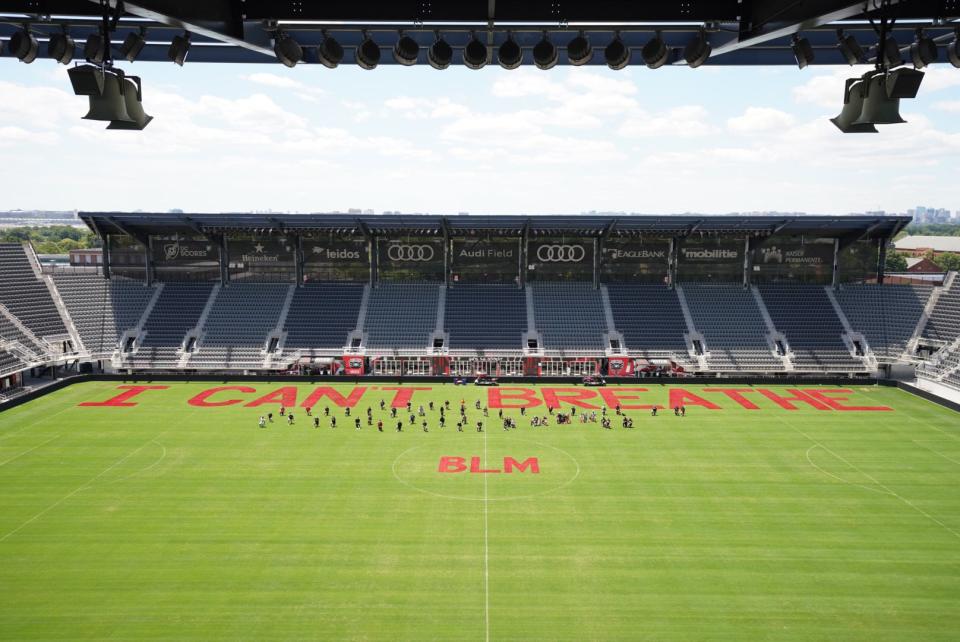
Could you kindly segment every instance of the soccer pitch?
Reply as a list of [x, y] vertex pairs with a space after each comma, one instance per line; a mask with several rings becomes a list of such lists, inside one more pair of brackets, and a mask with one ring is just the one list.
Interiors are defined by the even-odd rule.
[[[960, 415], [893, 388], [751, 387], [639, 381], [632, 387], [507, 386], [497, 389], [438, 384], [146, 383], [163, 389], [138, 390], [113, 381], [74, 385], [0, 415], [0, 639], [395, 640], [957, 640], [960, 627]], [[530, 416], [547, 414], [544, 403], [609, 407], [612, 431], [594, 423], [530, 427]], [[404, 397], [426, 409], [429, 433], [410, 425]], [[523, 418], [516, 407], [503, 409], [519, 428], [504, 432], [496, 405], [534, 404]], [[629, 407], [672, 402], [686, 405], [686, 417]], [[635, 427], [624, 430], [613, 408], [619, 400]], [[469, 419], [463, 433], [455, 429], [462, 399]], [[296, 413], [293, 427], [278, 416], [281, 402]], [[439, 406], [448, 400], [447, 428], [439, 429]], [[404, 425], [399, 434], [389, 408], [396, 402]], [[305, 401], [321, 419], [317, 429], [305, 414]], [[275, 420], [261, 430], [257, 418], [270, 412]], [[338, 419], [331, 429], [325, 407]]]

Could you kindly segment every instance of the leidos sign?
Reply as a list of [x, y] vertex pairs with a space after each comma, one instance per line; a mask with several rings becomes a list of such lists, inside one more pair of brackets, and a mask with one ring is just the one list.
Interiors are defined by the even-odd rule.
[[480, 457], [476, 456], [470, 457], [470, 464], [468, 469], [465, 457], [451, 456], [441, 456], [439, 462], [438, 473], [461, 473], [468, 472], [472, 474], [496, 474], [500, 473], [511, 474], [515, 470], [521, 473], [526, 472], [536, 474], [540, 473], [539, 461], [537, 457], [529, 457], [521, 462], [509, 456], [503, 458], [503, 469], [490, 469], [482, 468]]

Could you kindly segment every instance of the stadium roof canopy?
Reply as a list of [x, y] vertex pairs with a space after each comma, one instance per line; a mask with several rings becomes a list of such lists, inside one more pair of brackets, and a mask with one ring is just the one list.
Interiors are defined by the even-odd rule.
[[[953, 0], [649, 0], [326, 0], [320, 2], [257, 0], [0, 0], [0, 39], [6, 40], [26, 24], [42, 44], [66, 28], [80, 46], [108, 24], [114, 56], [121, 61], [120, 46], [130, 34], [142, 33], [146, 41], [136, 60], [166, 61], [172, 40], [186, 31], [192, 36], [188, 62], [278, 63], [273, 47], [278, 34], [288, 35], [303, 47], [303, 63], [318, 63], [317, 46], [329, 35], [343, 45], [343, 64], [354, 64], [357, 47], [369, 35], [381, 50], [380, 64], [397, 64], [391, 53], [401, 31], [420, 44], [417, 62], [427, 64], [427, 49], [440, 35], [453, 47], [452, 65], [462, 64], [464, 47], [476, 36], [487, 48], [488, 61], [493, 62], [496, 49], [510, 36], [522, 47], [523, 64], [533, 64], [533, 47], [545, 36], [559, 48], [559, 64], [568, 64], [567, 44], [582, 31], [596, 52], [588, 64], [605, 64], [603, 50], [618, 35], [630, 51], [630, 64], [643, 64], [641, 50], [659, 31], [669, 52], [667, 64], [684, 64], [683, 49], [703, 32], [713, 49], [706, 65], [797, 65], [792, 43], [795, 33], [807, 39], [815, 55], [810, 64], [840, 64], [846, 61], [837, 48], [838, 28], [860, 41], [866, 63], [875, 62], [880, 20], [884, 20], [906, 60], [918, 26], [940, 46], [952, 42], [960, 13], [960, 2]], [[1, 55], [10, 57], [8, 46]]]
[[693, 234], [710, 234], [763, 236], [777, 233], [826, 237], [875, 239], [892, 237], [910, 222], [910, 217], [898, 216], [715, 216], [679, 215], [659, 216], [637, 215], [505, 215], [501, 216], [394, 214], [374, 215], [332, 214], [247, 214], [101, 213], [81, 212], [79, 216], [89, 227], [100, 234], [124, 234], [139, 238], [164, 234], [214, 234], [226, 232], [302, 232], [317, 231], [359, 235], [378, 234], [442, 235], [501, 234], [515, 235], [525, 232], [534, 235], [568, 234], [585, 236], [628, 235], [687, 236]]

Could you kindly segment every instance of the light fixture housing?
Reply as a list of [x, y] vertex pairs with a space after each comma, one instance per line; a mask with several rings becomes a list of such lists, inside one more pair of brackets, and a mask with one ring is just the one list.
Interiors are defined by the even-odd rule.
[[859, 78], [847, 79], [844, 97], [844, 106], [839, 115], [830, 120], [842, 133], [879, 133], [874, 124], [853, 124], [859, 119], [863, 109], [865, 85], [865, 81]]
[[498, 62], [501, 67], [508, 70], [512, 70], [517, 68], [522, 64], [523, 58], [522, 48], [516, 41], [511, 34], [508, 34], [507, 39], [502, 43], [498, 49]]
[[120, 47], [120, 55], [129, 62], [134, 62], [140, 54], [145, 46], [146, 42], [145, 33], [134, 31], [129, 33]]
[[712, 51], [712, 47], [706, 35], [705, 31], [701, 30], [686, 46], [684, 52], [684, 58], [690, 68], [697, 68], [706, 62], [709, 58]]
[[956, 30], [954, 40], [948, 45], [947, 50], [948, 58], [952, 65], [957, 68], [960, 68], [960, 26]]
[[102, 64], [106, 56], [106, 40], [102, 33], [92, 33], [88, 36], [84, 45], [84, 57], [86, 61], [95, 64]]
[[442, 70], [448, 68], [452, 62], [453, 56], [453, 49], [446, 40], [438, 35], [437, 40], [428, 48], [427, 55], [428, 63], [435, 69]]
[[533, 48], [533, 55], [534, 63], [540, 70], [548, 70], [554, 67], [557, 63], [559, 59], [559, 50], [550, 40], [545, 32], [542, 38]]
[[815, 53], [809, 40], [795, 35], [792, 44], [792, 50], [799, 69], [804, 69], [815, 61]]
[[894, 37], [891, 35], [887, 37], [882, 46], [882, 57], [885, 67], [890, 68], [896, 67], [903, 64], [903, 59], [900, 50], [899, 45]]
[[106, 128], [112, 130], [131, 130], [142, 131], [154, 118], [146, 114], [142, 106], [142, 85], [139, 78], [129, 76], [121, 79], [122, 93], [128, 119], [116, 120], [112, 121]]
[[372, 70], [376, 68], [380, 61], [381, 57], [381, 52], [380, 48], [376, 43], [369, 35], [365, 35], [364, 39], [358, 47], [356, 51], [356, 59], [357, 65], [366, 70]]
[[936, 42], [921, 30], [918, 30], [915, 41], [911, 45], [910, 49], [911, 59], [916, 70], [922, 69], [938, 60], [939, 56], [939, 52]]
[[318, 46], [317, 51], [318, 60], [324, 66], [332, 69], [337, 67], [343, 59], [344, 55], [344, 49], [334, 37], [324, 34], [324, 38]]
[[39, 51], [39, 43], [37, 39], [28, 29], [24, 28], [14, 33], [10, 38], [8, 44], [11, 53], [22, 62], [28, 64], [32, 63], [37, 58]]
[[568, 59], [570, 64], [576, 66], [581, 66], [589, 63], [593, 57], [593, 49], [587, 37], [581, 32], [568, 43], [567, 48]]
[[74, 40], [69, 34], [64, 32], [64, 33], [55, 34], [51, 35], [48, 42], [47, 51], [48, 57], [63, 65], [67, 65], [71, 63], [74, 57], [76, 50], [76, 45]]
[[852, 124], [857, 125], [876, 125], [899, 124], [907, 122], [899, 114], [900, 98], [890, 98], [887, 91], [885, 74], [878, 73], [864, 79], [865, 87], [865, 92], [861, 114]]
[[90, 94], [89, 99], [89, 111], [82, 119], [113, 122], [118, 121], [134, 122], [127, 110], [126, 103], [123, 93], [123, 85], [124, 79], [112, 72], [105, 72], [103, 90], [101, 94]]
[[862, 48], [854, 35], [850, 34], [845, 34], [842, 30], [838, 30], [838, 37], [837, 48], [848, 65], [852, 66], [863, 62], [864, 56], [864, 52]]
[[182, 35], [178, 35], [173, 38], [167, 54], [169, 60], [182, 67], [186, 60], [191, 46], [191, 36], [189, 32], [186, 32]]
[[283, 33], [278, 33], [275, 38], [274, 51], [276, 58], [286, 67], [292, 68], [302, 61], [304, 56], [303, 50], [300, 44], [290, 35]]
[[630, 49], [623, 41], [617, 33], [612, 41], [608, 44], [604, 51], [604, 55], [605, 61], [608, 67], [613, 70], [622, 70], [629, 64], [631, 55]]
[[659, 31], [643, 47], [641, 53], [645, 64], [651, 69], [657, 69], [663, 66], [669, 59], [670, 50], [663, 39]]
[[68, 69], [68, 73], [75, 95], [82, 96], [87, 96], [100, 95], [104, 92], [105, 76], [104, 71], [101, 67], [93, 65], [79, 65]]
[[471, 69], [477, 70], [483, 68], [487, 63], [487, 56], [488, 54], [486, 45], [474, 34], [464, 48], [463, 55], [464, 65]]
[[891, 98], [900, 99], [906, 98], [911, 99], [916, 98], [923, 79], [925, 75], [924, 72], [906, 67], [902, 67], [893, 71], [886, 75], [885, 80], [885, 88], [887, 96]]
[[399, 64], [406, 66], [411, 66], [416, 64], [419, 56], [420, 46], [412, 37], [401, 33], [393, 49], [393, 56], [395, 61]]

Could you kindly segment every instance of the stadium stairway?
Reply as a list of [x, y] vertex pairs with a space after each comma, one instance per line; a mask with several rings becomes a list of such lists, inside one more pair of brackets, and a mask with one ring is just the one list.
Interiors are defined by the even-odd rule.
[[14, 317], [44, 344], [44, 350], [52, 358], [56, 358], [64, 352], [75, 352], [78, 346], [65, 350], [63, 346], [66, 341], [72, 342], [76, 339], [69, 332], [47, 284], [37, 273], [30, 259], [31, 247], [13, 243], [0, 243], [0, 301]]
[[953, 342], [960, 334], [960, 281], [957, 277], [957, 272], [950, 272], [938, 296], [921, 335], [921, 342], [935, 346], [942, 346]]
[[853, 330], [863, 335], [877, 360], [882, 363], [892, 363], [902, 358], [917, 329], [927, 302], [933, 290], [933, 286], [889, 284], [850, 284], [841, 286], [834, 296]]

